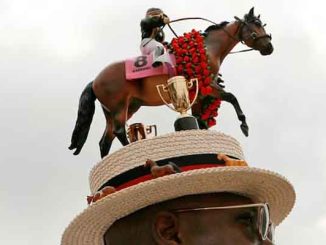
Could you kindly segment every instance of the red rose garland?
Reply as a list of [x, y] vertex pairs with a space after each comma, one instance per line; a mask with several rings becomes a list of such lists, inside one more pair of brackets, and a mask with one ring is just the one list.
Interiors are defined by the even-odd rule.
[[[210, 84], [214, 78], [214, 75], [211, 71], [208, 57], [204, 43], [204, 39], [200, 32], [193, 30], [189, 33], [186, 33], [182, 36], [177, 38], [173, 38], [170, 47], [176, 58], [176, 68], [178, 75], [183, 75], [187, 79], [198, 78], [199, 91], [198, 95], [201, 101], [200, 121], [207, 127], [211, 127], [215, 125], [216, 121], [214, 117], [218, 115], [217, 111], [222, 101], [209, 95], [212, 91]], [[189, 96], [192, 102], [195, 95], [195, 90], [194, 88], [189, 91]]]

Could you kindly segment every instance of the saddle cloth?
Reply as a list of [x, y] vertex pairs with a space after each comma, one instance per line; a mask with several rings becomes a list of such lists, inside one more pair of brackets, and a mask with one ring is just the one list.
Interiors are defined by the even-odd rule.
[[175, 74], [175, 68], [174, 70], [175, 62], [175, 58], [173, 54], [168, 54], [170, 57], [171, 62], [172, 60], [173, 67], [170, 67], [170, 71], [166, 64], [156, 67], [152, 67], [153, 59], [153, 55], [143, 55], [139, 56], [129, 59], [125, 60], [125, 71], [126, 79], [128, 80], [132, 80], [139, 79], [152, 76], [164, 75], [168, 74], [173, 75]]

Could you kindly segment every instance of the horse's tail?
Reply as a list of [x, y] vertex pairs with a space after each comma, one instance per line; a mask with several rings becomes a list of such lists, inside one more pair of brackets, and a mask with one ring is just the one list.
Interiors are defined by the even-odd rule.
[[79, 102], [78, 115], [75, 126], [72, 136], [71, 140], [71, 144], [69, 147], [70, 150], [76, 149], [74, 153], [73, 154], [77, 156], [80, 152], [87, 138], [92, 120], [95, 110], [95, 103], [96, 97], [93, 91], [93, 90], [92, 86], [93, 82], [90, 82], [83, 91], [80, 98]]

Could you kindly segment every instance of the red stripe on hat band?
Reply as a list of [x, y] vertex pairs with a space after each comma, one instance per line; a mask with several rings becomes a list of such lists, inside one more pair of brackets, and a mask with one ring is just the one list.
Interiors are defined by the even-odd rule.
[[[130, 187], [143, 182], [154, 179], [154, 177], [150, 174], [133, 179], [117, 187], [116, 188], [117, 191], [121, 190], [125, 188]], [[213, 164], [209, 163], [211, 164], [202, 164], [190, 165], [181, 167], [179, 168], [184, 172], [192, 170], [209, 168], [216, 167], [223, 167], [226, 165], [222, 164]]]

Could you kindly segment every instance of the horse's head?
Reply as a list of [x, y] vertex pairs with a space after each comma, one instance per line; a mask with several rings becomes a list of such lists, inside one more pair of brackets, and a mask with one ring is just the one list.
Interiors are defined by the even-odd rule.
[[273, 46], [271, 42], [271, 36], [270, 34], [266, 34], [264, 27], [265, 26], [260, 19], [260, 15], [256, 16], [254, 14], [254, 8], [251, 8], [248, 14], [245, 15], [243, 19], [236, 17], [235, 18], [239, 23], [240, 21], [240, 26], [238, 35], [239, 39], [249, 47], [259, 51], [263, 55], [270, 55], [273, 51]]

